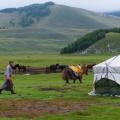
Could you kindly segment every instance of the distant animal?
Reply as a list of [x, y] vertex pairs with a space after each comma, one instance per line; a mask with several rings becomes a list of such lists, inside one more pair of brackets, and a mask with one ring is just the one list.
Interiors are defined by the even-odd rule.
[[21, 72], [25, 73], [27, 69], [28, 68], [24, 65], [20, 65], [19, 68], [18, 66], [19, 72]]
[[81, 67], [81, 71], [79, 75], [78, 76], [76, 75], [75, 74], [72, 69], [69, 68], [69, 67], [64, 70], [62, 76], [63, 80], [67, 81], [66, 82], [65, 85], [69, 84], [69, 80], [73, 80], [73, 82], [74, 84], [76, 80], [79, 80], [81, 84], [82, 82], [82, 78], [84, 74], [87, 75], [88, 75], [88, 70], [87, 65], [82, 65]]
[[16, 71], [19, 70], [19, 64], [14, 64], [16, 65], [12, 66], [13, 72], [14, 73], [18, 72]]
[[17, 64], [15, 64], [12, 68], [14, 73], [16, 73], [18, 69], [18, 72], [24, 72], [25, 73], [27, 69], [27, 67], [23, 65]]
[[50, 72], [56, 72], [59, 67], [59, 64], [52, 64], [54, 65], [50, 65], [49, 70], [50, 68]]
[[60, 65], [58, 66], [59, 70], [61, 70], [62, 71], [68, 67], [68, 65]]
[[93, 64], [88, 64], [87, 67], [91, 72], [93, 68], [93, 66], [97, 65], [95, 63]]

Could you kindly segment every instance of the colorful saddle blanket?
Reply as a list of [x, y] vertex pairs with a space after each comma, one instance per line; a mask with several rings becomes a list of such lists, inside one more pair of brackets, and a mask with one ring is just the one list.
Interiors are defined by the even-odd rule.
[[73, 71], [76, 76], [77, 76], [81, 75], [82, 71], [82, 69], [80, 65], [70, 65], [69, 68]]

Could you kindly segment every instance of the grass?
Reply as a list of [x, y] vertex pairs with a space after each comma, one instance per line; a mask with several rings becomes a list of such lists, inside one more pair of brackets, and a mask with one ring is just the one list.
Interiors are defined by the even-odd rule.
[[[0, 25], [1, 27], [5, 26], [7, 29], [6, 30], [0, 29], [0, 54], [5, 53], [15, 52], [16, 53], [23, 52], [21, 53], [28, 52], [42, 52], [46, 53], [49, 52], [53, 53], [57, 53], [63, 48], [72, 42], [74, 42], [77, 38], [82, 36], [89, 32], [90, 32], [96, 29], [105, 28], [118, 27], [120, 26], [120, 22], [119, 18], [115, 18], [108, 16], [101, 15], [97, 13], [95, 13], [81, 9], [69, 7], [61, 5], [55, 5], [50, 8], [51, 12], [52, 13], [48, 16], [44, 17], [37, 17], [40, 19], [34, 19], [35, 23], [29, 28], [21, 28], [19, 25], [20, 20], [22, 19], [22, 15], [18, 14], [17, 12], [9, 14], [1, 13], [0, 16]], [[15, 22], [15, 26], [11, 26], [9, 21]]]
[[87, 49], [88, 53], [97, 53], [95, 54], [99, 53], [103, 53], [101, 54], [107, 53], [111, 53], [109, 52], [114, 53], [119, 53], [120, 51], [119, 45], [120, 43], [120, 34], [118, 33], [114, 33], [112, 32], [107, 34], [106, 33], [106, 37], [100, 40], [91, 46]]
[[37, 53], [35, 52], [48, 53], [59, 53], [60, 49], [64, 47], [75, 40], [78, 36], [79, 37], [92, 30], [93, 29], [62, 29], [56, 28], [52, 29], [48, 28], [23, 28], [19, 29], [16, 29], [0, 30], [0, 54], [5, 53], [3, 54], [10, 53], [21, 53], [32, 52]]
[[[28, 100], [28, 103], [30, 100], [39, 101], [51, 101], [62, 100], [82, 103], [87, 106], [85, 109], [72, 112], [70, 112], [62, 114], [47, 114], [33, 118], [30, 118], [36, 120], [62, 120], [66, 119], [73, 120], [92, 120], [90, 119], [97, 120], [102, 120], [103, 118], [107, 120], [111, 120], [118, 119], [119, 117], [119, 102], [120, 102], [119, 98], [107, 97], [103, 97], [97, 96], [93, 97], [88, 95], [88, 94], [92, 89], [93, 75], [91, 72], [88, 76], [84, 76], [83, 83], [84, 84], [79, 84], [79, 81], [75, 84], [72, 83], [72, 80], [70, 85], [66, 86], [64, 86], [64, 82], [61, 77], [61, 73], [56, 73], [58, 74], [49, 74], [29, 75], [30, 76], [24, 75], [14, 75], [13, 77], [14, 79], [15, 89], [17, 93], [16, 95], [11, 95], [7, 92], [3, 92], [3, 93], [0, 97], [0, 103], [6, 101], [6, 100], [10, 101], [21, 100]], [[64, 56], [58, 55], [44, 55], [41, 54], [37, 55], [24, 55], [4, 56], [1, 55], [0, 63], [2, 72], [4, 70], [6, 65], [8, 61], [12, 59], [13, 60], [17, 63], [25, 64], [33, 66], [47, 66], [54, 63], [69, 64], [75, 64], [82, 63], [80, 64], [87, 63], [85, 64], [92, 63], [98, 63], [103, 61], [111, 57], [110, 55], [94, 56], [90, 55], [88, 56], [68, 55]], [[4, 117], [0, 118], [2, 120], [13, 120], [15, 119], [20, 120], [25, 120], [30, 119], [29, 117], [27, 116], [22, 116], [14, 117], [12, 118], [8, 116], [9, 117]], [[0, 111], [6, 109], [10, 109], [11, 111], [10, 105], [8, 108], [4, 108], [4, 104], [0, 107]], [[4, 83], [3, 82], [4, 76], [0, 74], [0, 84]], [[41, 88], [51, 88], [54, 90], [44, 90]], [[60, 91], [55, 90], [60, 88]]]

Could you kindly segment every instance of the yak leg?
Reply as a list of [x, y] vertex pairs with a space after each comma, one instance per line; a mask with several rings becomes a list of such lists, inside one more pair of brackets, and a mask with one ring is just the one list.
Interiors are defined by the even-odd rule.
[[83, 80], [79, 79], [80, 83], [82, 83], [82, 81]]
[[69, 84], [69, 80], [67, 78], [66, 83], [67, 84]]
[[66, 83], [70, 84], [69, 83], [69, 80], [67, 78]]
[[80, 77], [78, 78], [81, 84], [82, 82], [82, 76], [78, 76]]
[[68, 83], [69, 85], [69, 80], [67, 79], [65, 83], [65, 87]]
[[75, 85], [75, 81], [76, 81], [74, 78], [73, 82]]

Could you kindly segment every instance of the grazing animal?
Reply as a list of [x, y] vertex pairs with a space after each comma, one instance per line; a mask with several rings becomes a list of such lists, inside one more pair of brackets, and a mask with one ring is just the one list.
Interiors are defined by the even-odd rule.
[[67, 65], [63, 65], [56, 64], [52, 65], [49, 65], [51, 66], [44, 68], [46, 69], [46, 73], [50, 73], [61, 72], [66, 68], [69, 66]]
[[50, 65], [50, 72], [56, 72], [59, 67], [59, 64], [53, 64], [55, 65]]
[[12, 66], [13, 73], [14, 73], [18, 72], [16, 71], [19, 70], [19, 64], [16, 64]]
[[93, 66], [97, 65], [95, 64], [88, 64], [87, 67], [91, 72], [93, 68]]
[[82, 78], [84, 74], [88, 75], [88, 69], [86, 65], [82, 65], [81, 67], [81, 71], [79, 75], [78, 76], [74, 74], [73, 70], [69, 68], [69, 67], [64, 70], [62, 76], [63, 80], [67, 81], [66, 82], [65, 85], [69, 84], [69, 80], [73, 80], [73, 82], [74, 84], [76, 80], [79, 80], [81, 84], [82, 82]]
[[27, 71], [27, 67], [23, 65], [21, 65], [18, 67], [19, 71], [20, 72], [26, 73], [25, 72]]
[[59, 67], [59, 71], [60, 69], [62, 71], [68, 67], [68, 65], [59, 65], [58, 69]]
[[24, 72], [24, 74], [27, 70], [27, 67], [23, 65], [17, 64], [15, 64], [12, 68], [15, 74], [16, 73], [18, 69], [19, 72]]

